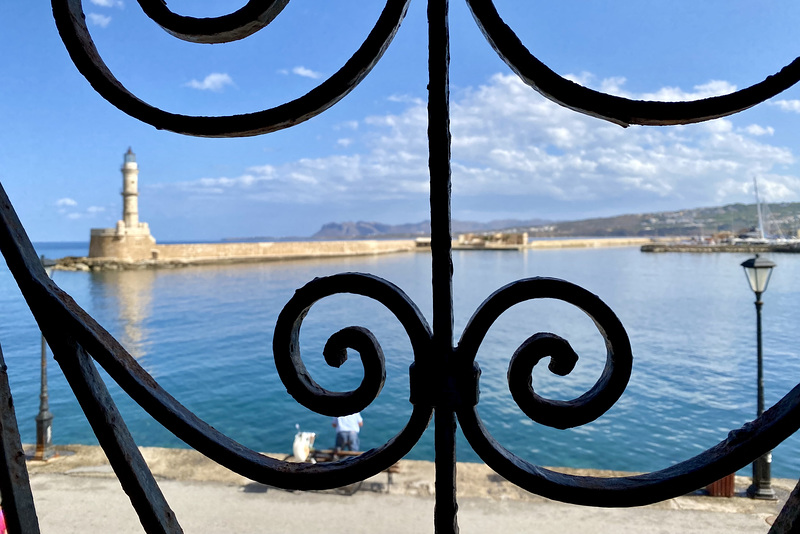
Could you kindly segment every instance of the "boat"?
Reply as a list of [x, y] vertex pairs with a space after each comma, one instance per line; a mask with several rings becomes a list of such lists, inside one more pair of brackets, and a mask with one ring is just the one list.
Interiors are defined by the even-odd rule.
[[[754, 175], [753, 179], [755, 199], [758, 219], [758, 225], [756, 231], [737, 237], [729, 239], [731, 244], [748, 244], [755, 245], [759, 244], [770, 245], [800, 245], [800, 239], [787, 237], [782, 232], [778, 224], [771, 220], [768, 207], [762, 204], [759, 192], [757, 179]], [[772, 235], [767, 231], [771, 229], [777, 230]], [[767, 225], [764, 224], [766, 219]]]

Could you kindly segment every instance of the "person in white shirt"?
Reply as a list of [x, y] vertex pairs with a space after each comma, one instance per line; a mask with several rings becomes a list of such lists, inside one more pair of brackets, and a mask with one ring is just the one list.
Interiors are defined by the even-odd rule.
[[336, 436], [335, 449], [339, 450], [356, 451], [360, 451], [359, 435], [360, 429], [363, 425], [363, 420], [359, 412], [350, 415], [333, 418], [332, 424], [336, 431]]

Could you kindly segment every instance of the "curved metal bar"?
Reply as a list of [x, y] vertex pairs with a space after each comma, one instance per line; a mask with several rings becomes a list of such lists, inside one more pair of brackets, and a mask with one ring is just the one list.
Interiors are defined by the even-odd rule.
[[[576, 476], [555, 472], [528, 462], [509, 451], [493, 438], [480, 419], [476, 405], [462, 405], [458, 411], [459, 423], [470, 444], [486, 464], [506, 479], [528, 491], [552, 499], [575, 504], [610, 507], [636, 506], [649, 504], [687, 493], [737, 470], [773, 448], [800, 428], [800, 384], [760, 418], [729, 434], [728, 438], [705, 452], [666, 469], [638, 476], [610, 478]], [[565, 402], [537, 398], [531, 386], [530, 375], [534, 365], [546, 356], [552, 356], [550, 370], [559, 374], [569, 373], [578, 357], [565, 340], [553, 334], [542, 333], [532, 336], [516, 351], [509, 367], [509, 385], [515, 400], [527, 415], [538, 422], [557, 428], [568, 428], [589, 422], [600, 416], [619, 398], [630, 376], [632, 360], [627, 334], [613, 312], [597, 297], [584, 289], [562, 280], [546, 278], [532, 278], [510, 283], [487, 298], [468, 323], [457, 350], [460, 368], [473, 365], [478, 348], [494, 321], [511, 306], [530, 299], [547, 298], [562, 300], [578, 307], [593, 319], [607, 346], [607, 362], [601, 377], [591, 390], [577, 399]]]
[[578, 401], [556, 401], [543, 398], [534, 391], [532, 380], [532, 372], [535, 365], [544, 358], [551, 357], [549, 368], [554, 374], [565, 376], [573, 370], [579, 358], [566, 340], [554, 334], [548, 333], [537, 333], [524, 342], [511, 358], [507, 375], [510, 390], [515, 401], [525, 414], [535, 421], [548, 426], [563, 429], [585, 424], [579, 420], [571, 419], [568, 414], [573, 410], [580, 409]]
[[65, 336], [58, 336], [58, 343], [52, 345], [53, 353], [62, 370], [117, 477], [147, 532], [165, 534], [182, 534], [182, 530], [174, 512], [170, 507], [137, 446], [96, 368], [83, 348]]
[[287, 390], [299, 403], [313, 411], [326, 415], [339, 416], [361, 411], [377, 397], [385, 381], [385, 369], [383, 353], [377, 341], [368, 329], [357, 327], [349, 327], [334, 334], [327, 342], [324, 353], [328, 364], [337, 367], [344, 363], [348, 347], [359, 351], [364, 369], [364, 377], [358, 389], [348, 392], [334, 392], [324, 389], [311, 378], [302, 360], [299, 347], [300, 330], [303, 320], [315, 302], [333, 294], [350, 293], [372, 298], [385, 306], [397, 317], [408, 335], [412, 345], [415, 364], [430, 353], [431, 333], [426, 321], [415, 305], [397, 286], [376, 276], [359, 273], [344, 273], [316, 279], [297, 291], [280, 313], [276, 325], [273, 340], [273, 350], [276, 368]]
[[235, 12], [222, 16], [210, 18], [198, 18], [179, 15], [171, 11], [164, 0], [137, 0], [140, 6], [147, 16], [172, 35], [185, 41], [197, 43], [220, 43], [229, 42], [245, 38], [265, 27], [280, 13], [290, 0], [249, 0], [245, 6]]
[[[0, 185], [0, 248], [16, 281], [38, 324], [51, 344], [73, 339], [91, 355], [135, 402], [166, 428], [189, 445], [216, 462], [252, 480], [286, 489], [326, 489], [353, 483], [378, 473], [394, 464], [407, 454], [423, 433], [432, 416], [432, 407], [415, 404], [409, 420], [401, 431], [382, 446], [368, 451], [355, 458], [323, 464], [288, 463], [265, 456], [242, 445], [215, 429], [181, 404], [160, 386], [117, 341], [48, 277], [4, 191]], [[407, 299], [398, 288], [399, 294], [386, 299], [402, 300]], [[423, 319], [415, 331], [429, 331]], [[416, 342], [423, 350], [422, 341]], [[412, 309], [402, 313], [413, 313]]]
[[535, 393], [532, 386], [531, 371], [537, 362], [547, 356], [553, 356], [549, 369], [559, 374], [566, 374], [573, 369], [577, 356], [566, 341], [554, 334], [540, 333], [530, 338], [515, 352], [508, 370], [509, 386], [515, 400], [526, 414], [539, 423], [562, 429], [586, 424], [598, 418], [616, 402], [625, 390], [631, 373], [633, 359], [627, 333], [613, 311], [594, 294], [572, 283], [552, 278], [536, 277], [513, 282], [498, 290], [485, 300], [474, 314], [467, 325], [457, 348], [457, 360], [461, 369], [471, 368], [483, 339], [491, 326], [503, 312], [515, 305], [528, 300], [545, 298], [565, 301], [584, 311], [594, 322], [604, 340], [607, 351], [606, 363], [599, 379], [588, 392], [571, 401], [555, 401], [544, 399]]
[[14, 404], [8, 380], [8, 369], [0, 346], [0, 408], [0, 457], [0, 492], [3, 496], [3, 512], [8, 531], [12, 533], [19, 532], [34, 534], [40, 534], [39, 524], [27, 469], [25, 455], [20, 438]]
[[96, 91], [108, 101], [125, 113], [157, 128], [199, 137], [240, 137], [257, 135], [287, 128], [316, 116], [335, 104], [356, 87], [378, 62], [399, 29], [406, 12], [410, 0], [387, 0], [381, 15], [366, 39], [355, 53], [336, 73], [303, 96], [273, 108], [247, 114], [207, 117], [176, 114], [155, 107], [141, 100], [127, 90], [113, 75], [103, 61], [92, 40], [85, 21], [81, 0], [51, 0], [55, 21], [62, 39], [75, 65]]
[[531, 53], [498, 14], [492, 0], [466, 0], [480, 28], [489, 42], [499, 55], [524, 82], [547, 98], [567, 108], [624, 126], [633, 124], [646, 125], [670, 125], [695, 123], [731, 115], [760, 103], [780, 93], [800, 81], [800, 58], [796, 59], [777, 73], [756, 84], [726, 95], [684, 102], [639, 101], [611, 95], [589, 89], [559, 76]]
[[486, 464], [506, 479], [528, 491], [552, 499], [573, 504], [608, 507], [626, 507], [647, 505], [691, 492], [740, 469], [776, 446], [800, 428], [800, 385], [798, 385], [758, 419], [729, 434], [727, 439], [698, 455], [665, 469], [637, 476], [606, 478], [578, 476], [556, 472], [527, 462], [506, 449], [490, 435], [480, 419], [475, 408], [464, 408], [458, 411], [459, 422], [470, 444]]

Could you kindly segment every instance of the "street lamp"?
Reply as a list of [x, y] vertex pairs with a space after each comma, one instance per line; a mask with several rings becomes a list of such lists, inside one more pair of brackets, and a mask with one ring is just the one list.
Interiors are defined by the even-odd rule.
[[[755, 303], [757, 322], [757, 416], [761, 416], [764, 411], [763, 363], [762, 342], [761, 311], [762, 305], [761, 296], [766, 290], [772, 271], [776, 264], [766, 259], [760, 258], [757, 253], [755, 258], [746, 260], [741, 264], [744, 269], [749, 284], [756, 297]], [[770, 451], [755, 460], [753, 464], [753, 482], [746, 492], [751, 498], [770, 500], [775, 500], [776, 496], [771, 486], [771, 464], [772, 456]]]
[[[55, 450], [52, 440], [52, 426], [53, 416], [49, 409], [49, 401], [47, 381], [47, 344], [43, 334], [41, 337], [41, 378], [40, 401], [39, 412], [35, 418], [36, 424], [36, 447], [33, 460], [45, 461], [56, 455]], [[51, 276], [52, 269], [52, 265], [48, 265], [43, 255], [41, 261], [48, 275]]]

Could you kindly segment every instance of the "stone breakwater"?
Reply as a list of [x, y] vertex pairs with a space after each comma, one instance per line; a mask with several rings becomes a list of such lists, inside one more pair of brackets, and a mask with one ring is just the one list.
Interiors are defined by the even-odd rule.
[[417, 245], [414, 240], [353, 240], [349, 241], [282, 242], [236, 243], [205, 243], [153, 245], [151, 255], [146, 259], [134, 259], [122, 257], [68, 257], [57, 260], [54, 269], [76, 271], [128, 270], [155, 268], [177, 268], [201, 265], [211, 265], [328, 258], [385, 254], [408, 252], [416, 251]]
[[567, 239], [547, 239], [530, 241], [525, 244], [517, 243], [511, 244], [501, 239], [484, 241], [479, 240], [465, 241], [460, 240], [452, 242], [454, 250], [483, 250], [492, 251], [505, 250], [509, 251], [531, 249], [595, 248], [614, 247], [645, 246], [655, 242], [662, 244], [670, 243], [679, 238], [621, 237], [619, 238], [589, 238]]
[[[392, 240], [358, 240], [291, 242], [213, 243], [149, 245], [149, 254], [145, 257], [108, 256], [102, 257], [67, 257], [58, 259], [53, 267], [57, 270], [78, 271], [126, 270], [158, 268], [169, 269], [203, 265], [216, 265], [344, 257], [430, 251], [429, 242], [409, 239]], [[604, 238], [560, 239], [533, 241], [525, 245], [473, 247], [453, 242], [454, 250], [503, 250], [622, 247], [635, 246], [648, 246], [655, 241], [650, 238], [627, 237], [623, 238]], [[657, 241], [657, 246], [664, 246], [674, 239], [664, 238]]]
[[655, 239], [647, 237], [623, 237], [621, 238], [593, 238], [571, 239], [536, 240], [529, 243], [525, 248], [536, 249], [569, 248], [588, 248], [641, 246], [657, 242], [662, 244], [672, 242], [676, 238], [667, 238]]

